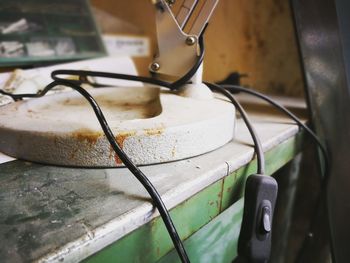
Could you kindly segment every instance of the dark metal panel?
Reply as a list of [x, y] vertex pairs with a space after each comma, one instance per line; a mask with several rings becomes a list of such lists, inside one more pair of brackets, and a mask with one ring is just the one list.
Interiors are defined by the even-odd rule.
[[341, 34], [344, 48], [343, 48], [345, 68], [347, 76], [348, 86], [348, 90], [350, 87], [350, 35], [350, 1], [348, 0], [336, 0], [336, 5], [338, 16]]
[[328, 208], [331, 227], [332, 243], [336, 262], [348, 262], [350, 257], [350, 229], [349, 225], [350, 213], [350, 150], [350, 101], [349, 97], [350, 57], [350, 28], [349, 23], [350, 5], [348, 0], [292, 0], [304, 68], [308, 93], [314, 125], [318, 133], [326, 143], [331, 154], [332, 167], [330, 181], [328, 188]]

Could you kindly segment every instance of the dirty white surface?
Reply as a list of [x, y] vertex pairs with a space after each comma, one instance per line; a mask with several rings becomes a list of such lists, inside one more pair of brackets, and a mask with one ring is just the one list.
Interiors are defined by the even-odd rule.
[[[97, 100], [106, 118], [119, 145], [137, 165], [144, 165], [167, 162], [195, 156], [214, 150], [224, 145], [233, 138], [235, 119], [235, 110], [231, 103], [212, 97], [201, 99], [180, 96], [163, 90], [158, 87], [128, 87], [102, 88], [90, 90], [90, 94]], [[73, 91], [10, 104], [0, 108], [0, 151], [11, 156], [24, 160], [57, 165], [88, 167], [104, 167], [123, 166], [122, 162], [110, 146], [91, 107], [81, 95]]]
[[[109, 169], [80, 169], [46, 166], [16, 161], [0, 165], [0, 234], [1, 238], [0, 257], [6, 262], [26, 262], [35, 260], [57, 262], [77, 262], [119, 239], [158, 215], [149, 201], [147, 193], [126, 168]], [[240, 118], [237, 124], [237, 130], [235, 140], [212, 152], [190, 159], [158, 165], [146, 166], [141, 168], [158, 190], [169, 209], [177, 205], [218, 180], [248, 163], [253, 157], [252, 141], [248, 132]], [[274, 147], [294, 136], [300, 129], [287, 118], [262, 115], [251, 115], [265, 151]]]
[[11, 157], [0, 152], [0, 164], [11, 161], [15, 160], [15, 158]]
[[[36, 93], [52, 81], [51, 72], [55, 70], [65, 69], [84, 70], [88, 70], [110, 72], [117, 72], [123, 74], [137, 75], [137, 71], [131, 57], [103, 57], [105, 58], [92, 59], [46, 67], [44, 67], [26, 70], [22, 70], [18, 69], [12, 72], [0, 73], [0, 88], [10, 93], [18, 94], [25, 93]], [[101, 82], [107, 85], [134, 86], [142, 86], [142, 83], [122, 80], [99, 78], [94, 78], [93, 81]], [[9, 97], [0, 95], [0, 106], [7, 104], [12, 101]]]
[[[53, 66], [37, 68], [28, 70], [21, 70], [14, 72], [0, 73], [0, 89], [4, 89], [9, 92], [18, 93], [34, 93], [41, 89], [52, 81], [50, 75], [53, 70], [64, 69], [86, 70], [103, 71], [118, 72], [126, 74], [136, 75], [137, 71], [135, 65], [130, 57], [106, 57], [102, 58], [81, 61], [61, 64]], [[110, 85], [135, 86], [142, 86], [142, 83], [120, 80], [116, 80], [97, 78], [94, 80]], [[13, 101], [9, 97], [0, 95], [0, 110], [2, 105], [10, 104]], [[0, 151], [0, 164], [15, 159], [6, 155]]]
[[[119, 57], [105, 57], [101, 58], [78, 61], [77, 62], [65, 63], [52, 66], [35, 68], [36, 69], [23, 70], [24, 76], [29, 79], [35, 76], [42, 76], [49, 82], [53, 80], [50, 77], [52, 71], [57, 70], [65, 69], [84, 70], [89, 70], [109, 72], [118, 72], [122, 74], [129, 74], [136, 75], [137, 71], [135, 65], [130, 57], [117, 56]], [[104, 82], [106, 84], [114, 85], [131, 86], [135, 86], [135, 82], [126, 81], [122, 80], [109, 80], [100, 78], [99, 80]], [[12, 73], [12, 72], [0, 73], [0, 88], [4, 88], [4, 86], [8, 80]]]

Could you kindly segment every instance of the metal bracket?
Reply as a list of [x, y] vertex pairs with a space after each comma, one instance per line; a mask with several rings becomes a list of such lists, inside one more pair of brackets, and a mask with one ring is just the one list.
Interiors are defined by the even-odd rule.
[[167, 1], [163, 0], [158, 0], [154, 3], [157, 9], [156, 16], [158, 47], [158, 52], [154, 60], [151, 64], [149, 68], [151, 72], [164, 76], [181, 76], [187, 73], [192, 68], [196, 61], [199, 53], [198, 37], [202, 32], [219, 0], [205, 0], [199, 12], [195, 18], [190, 30], [188, 34], [183, 31], [184, 28], [188, 22], [193, 16], [194, 12], [193, 12], [199, 1], [200, 0], [184, 0], [180, 8], [175, 17]]

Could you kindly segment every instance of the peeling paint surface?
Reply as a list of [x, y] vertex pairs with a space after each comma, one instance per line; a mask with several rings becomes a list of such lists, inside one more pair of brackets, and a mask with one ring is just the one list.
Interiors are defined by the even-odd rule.
[[[231, 140], [234, 136], [235, 114], [235, 109], [229, 102], [218, 99], [200, 99], [182, 96], [165, 91], [161, 91], [159, 87], [149, 86], [145, 87], [124, 87], [91, 89], [90, 93], [98, 103], [118, 143], [129, 156], [135, 164], [142, 165], [154, 164], [178, 160], [195, 156], [217, 149]], [[75, 92], [67, 92], [25, 101], [15, 102], [0, 108], [0, 151], [19, 159], [47, 164], [80, 167], [107, 167], [124, 166], [119, 157], [110, 151], [110, 146], [92, 109], [84, 98]]]
[[[69, 262], [82, 260], [112, 243], [150, 221], [158, 214], [150, 202], [149, 196], [136, 179], [125, 168], [103, 169], [86, 169], [68, 168], [42, 165], [19, 161], [14, 161], [0, 165], [0, 257], [3, 262], [30, 262], [34, 260], [58, 262], [63, 260]], [[253, 156], [252, 140], [240, 119], [237, 126], [237, 136], [236, 140], [215, 151], [193, 158], [176, 162], [150, 166], [141, 168], [154, 184], [162, 196], [167, 207], [172, 208], [241, 167], [250, 162]], [[298, 133], [298, 127], [282, 117], [261, 116], [251, 115], [256, 129], [262, 140], [265, 152], [272, 149]], [[214, 202], [207, 205], [219, 210], [222, 204]], [[227, 192], [223, 187], [221, 194]]]

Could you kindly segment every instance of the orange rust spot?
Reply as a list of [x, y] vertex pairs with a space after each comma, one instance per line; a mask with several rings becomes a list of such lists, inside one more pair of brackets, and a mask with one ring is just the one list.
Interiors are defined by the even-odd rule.
[[115, 154], [114, 157], [115, 163], [118, 165], [123, 163], [121, 159], [116, 155], [118, 154]]
[[118, 164], [122, 164], [122, 161], [121, 160], [117, 155], [113, 149], [111, 145], [110, 148], [109, 159], [114, 159], [115, 163]]
[[115, 138], [118, 144], [122, 149], [123, 147], [124, 143], [127, 138], [131, 136], [134, 136], [136, 133], [136, 131], [129, 131], [127, 132], [123, 132], [118, 134]]
[[114, 155], [114, 151], [112, 147], [113, 146], [110, 146], [109, 151], [109, 159], [112, 159]]
[[[129, 131], [127, 132], [123, 132], [118, 134], [115, 138], [117, 143], [120, 147], [122, 149], [123, 149], [125, 140], [129, 137], [134, 136], [136, 133], [136, 131]], [[122, 163], [121, 159], [116, 155], [118, 154], [114, 154], [114, 158], [115, 162], [117, 165], [122, 164]], [[114, 150], [111, 148], [112, 153], [114, 153]]]
[[98, 138], [102, 136], [102, 134], [103, 133], [94, 131], [87, 129], [80, 129], [73, 132], [73, 135], [77, 140], [82, 141], [86, 141], [91, 145], [95, 145], [98, 139]]
[[165, 129], [165, 127], [164, 126], [160, 126], [160, 127], [148, 129], [144, 129], [144, 130], [146, 134], [146, 135], [151, 136], [158, 135], [158, 136], [164, 133]]

